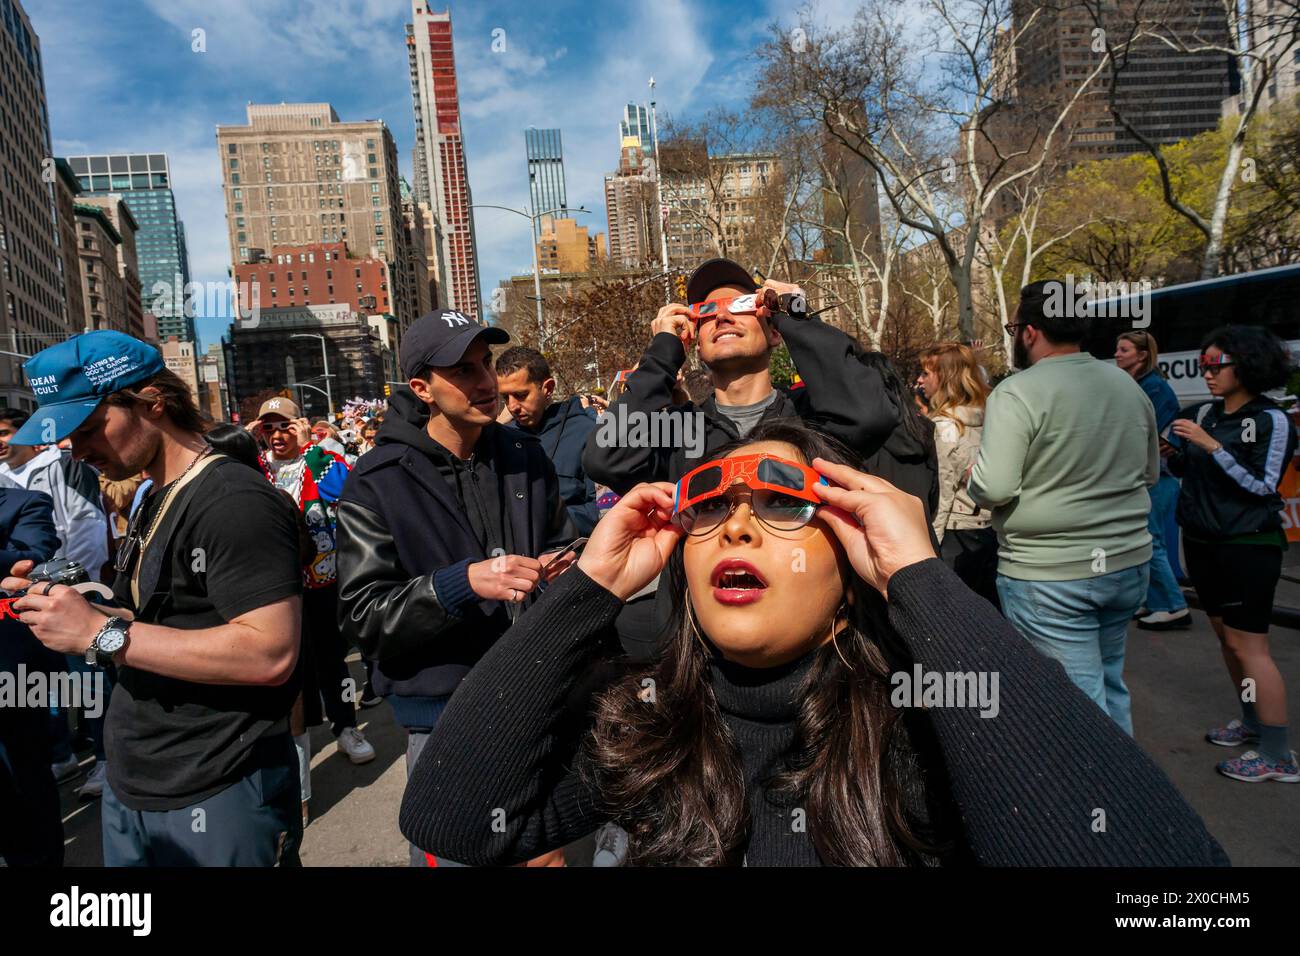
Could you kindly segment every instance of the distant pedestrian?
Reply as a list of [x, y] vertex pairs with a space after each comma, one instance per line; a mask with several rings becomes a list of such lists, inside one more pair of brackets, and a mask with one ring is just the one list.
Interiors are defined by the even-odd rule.
[[[1166, 530], [1173, 516], [1180, 486], [1166, 463], [1162, 461], [1159, 481], [1149, 489], [1151, 507], [1147, 527], [1152, 537], [1152, 555], [1147, 595], [1139, 614], [1137, 626], [1141, 629], [1159, 631], [1191, 628], [1191, 615], [1172, 568], [1169, 555], [1177, 551], [1177, 541], [1171, 548], [1165, 538]], [[1115, 357], [1117, 366], [1132, 376], [1143, 389], [1155, 409], [1158, 434], [1164, 435], [1179, 411], [1177, 397], [1157, 367], [1158, 347], [1154, 335], [1140, 330], [1121, 334], [1117, 341]]]
[[1268, 638], [1275, 589], [1280, 576], [1283, 552], [1287, 547], [1278, 484], [1296, 450], [1297, 438], [1286, 414], [1264, 392], [1284, 385], [1290, 372], [1290, 358], [1283, 344], [1263, 328], [1230, 325], [1214, 330], [1202, 344], [1201, 369], [1212, 400], [1184, 409], [1172, 425], [1168, 459], [1174, 473], [1183, 477], [1177, 508], [1189, 574], [1221, 645], [1222, 654], [1241, 704], [1242, 716], [1208, 732], [1208, 741], [1224, 746], [1255, 744], [1259, 748], [1218, 764], [1219, 773], [1244, 782], [1300, 782], [1300, 769], [1288, 736], [1285, 685], [1270, 652]]

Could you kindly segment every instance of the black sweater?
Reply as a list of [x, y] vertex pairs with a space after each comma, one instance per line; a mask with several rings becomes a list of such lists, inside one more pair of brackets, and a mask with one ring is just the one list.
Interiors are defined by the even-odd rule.
[[[982, 599], [974, 595], [937, 559], [901, 569], [890, 582], [890, 622], [918, 664], [928, 671], [988, 671], [1000, 674], [999, 715], [983, 719], [975, 708], [931, 708], [925, 712], [936, 734], [963, 843], [953, 857], [989, 865], [1132, 866], [1226, 866], [1229, 859], [1191, 808], [1145, 753], [1067, 679], [1059, 664], [1038, 654]], [[425, 850], [475, 866], [522, 862], [581, 837], [606, 821], [599, 796], [571, 765], [579, 741], [573, 738], [567, 703], [602, 645], [621, 602], [575, 568], [564, 575], [479, 662], [449, 702], [408, 782], [400, 816], [401, 831]], [[792, 732], [793, 705], [768, 727], [742, 726], [747, 716], [771, 717], [798, 677], [789, 667], [774, 670], [770, 683], [758, 685], [726, 664], [714, 667], [715, 693], [741, 749], [755, 815], [745, 856], [749, 864], [816, 865], [819, 861], [806, 834], [792, 837], [788, 824], [754, 792]], [[1093, 832], [1098, 808], [1105, 811], [1105, 831]]]

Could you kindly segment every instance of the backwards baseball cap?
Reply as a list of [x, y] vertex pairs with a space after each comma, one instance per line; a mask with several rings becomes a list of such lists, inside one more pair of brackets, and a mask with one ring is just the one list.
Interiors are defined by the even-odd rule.
[[402, 374], [410, 379], [427, 367], [440, 368], [458, 363], [474, 340], [481, 336], [485, 338], [488, 345], [503, 345], [510, 340], [510, 333], [494, 325], [481, 325], [462, 312], [455, 312], [447, 308], [439, 308], [415, 320], [402, 338]]
[[274, 416], [280, 416], [286, 419], [295, 419], [301, 417], [301, 413], [296, 403], [287, 398], [276, 396], [265, 401], [259, 409], [257, 418], [261, 419], [269, 415]]
[[724, 285], [735, 285], [750, 293], [756, 292], [759, 287], [748, 270], [732, 260], [721, 258], [715, 258], [705, 262], [695, 269], [688, 280], [686, 290], [688, 303], [700, 303], [714, 290]]
[[460, 312], [440, 309], [419, 318], [413, 322], [404, 335], [400, 353], [400, 362], [403, 375], [409, 379], [427, 367], [444, 367], [454, 365], [460, 361], [474, 340], [483, 335], [487, 344], [504, 344], [511, 339], [505, 330], [495, 326], [485, 326]]
[[79, 427], [109, 394], [139, 383], [164, 370], [165, 365], [160, 351], [133, 337], [113, 330], [99, 330], [78, 335], [41, 351], [24, 363], [24, 370], [39, 404], [38, 409], [10, 440], [13, 445], [49, 444], [62, 440]]

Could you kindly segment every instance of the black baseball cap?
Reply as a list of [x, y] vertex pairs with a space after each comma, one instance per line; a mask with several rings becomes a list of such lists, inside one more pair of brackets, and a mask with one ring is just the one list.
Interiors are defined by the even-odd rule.
[[504, 329], [494, 326], [486, 326], [458, 311], [438, 309], [414, 321], [404, 335], [400, 351], [401, 373], [409, 379], [427, 367], [447, 367], [459, 362], [475, 339], [482, 335], [489, 345], [504, 344], [510, 341], [510, 336]]
[[698, 303], [704, 301], [709, 294], [720, 286], [729, 285], [736, 285], [751, 293], [757, 291], [759, 284], [755, 282], [749, 271], [734, 261], [723, 258], [715, 258], [705, 262], [696, 268], [688, 279], [686, 291], [688, 303]]

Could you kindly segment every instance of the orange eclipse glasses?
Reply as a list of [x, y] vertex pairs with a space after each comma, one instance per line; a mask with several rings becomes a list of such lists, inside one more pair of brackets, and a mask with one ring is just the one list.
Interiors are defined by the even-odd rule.
[[702, 535], [710, 532], [726, 521], [740, 500], [747, 500], [754, 515], [761, 523], [776, 531], [794, 531], [807, 525], [822, 502], [813, 489], [816, 484], [829, 484], [825, 478], [806, 465], [767, 454], [755, 454], [722, 459], [699, 466], [686, 474], [676, 484], [674, 494], [673, 519], [687, 534]]

